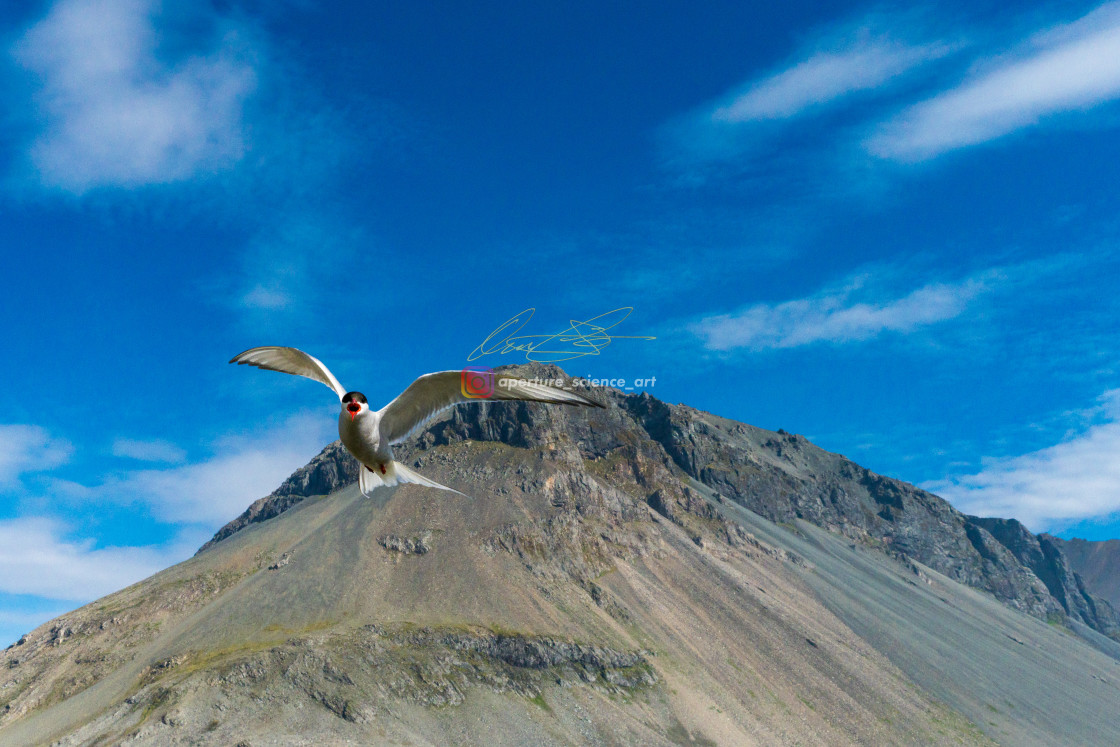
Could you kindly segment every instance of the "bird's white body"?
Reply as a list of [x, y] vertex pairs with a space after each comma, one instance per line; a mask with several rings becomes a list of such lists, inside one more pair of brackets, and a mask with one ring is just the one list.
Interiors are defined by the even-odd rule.
[[306, 377], [320, 382], [332, 389], [340, 399], [343, 407], [339, 417], [339, 435], [344, 446], [360, 463], [359, 488], [365, 496], [379, 487], [392, 486], [404, 482], [458, 492], [422, 476], [394, 460], [392, 446], [405, 440], [438, 413], [456, 404], [484, 399], [520, 400], [603, 407], [601, 403], [577, 393], [505, 375], [491, 375], [489, 391], [485, 397], [468, 394], [466, 382], [460, 383], [461, 371], [449, 371], [427, 374], [418, 378], [400, 395], [379, 411], [371, 410], [365, 396], [358, 392], [348, 392], [321, 361], [297, 349], [288, 347], [258, 347], [243, 352], [229, 361]]
[[359, 462], [368, 467], [377, 469], [394, 459], [391, 445], [383, 442], [378, 428], [380, 418], [377, 412], [364, 408], [353, 419], [345, 409], [339, 415], [338, 430], [342, 443]]
[[342, 443], [360, 464], [359, 479], [359, 490], [367, 496], [378, 487], [389, 487], [404, 483], [417, 483], [458, 493], [452, 489], [424, 478], [395, 461], [391, 444], [380, 433], [380, 413], [363, 406], [353, 417], [345, 407], [339, 417], [339, 433]]

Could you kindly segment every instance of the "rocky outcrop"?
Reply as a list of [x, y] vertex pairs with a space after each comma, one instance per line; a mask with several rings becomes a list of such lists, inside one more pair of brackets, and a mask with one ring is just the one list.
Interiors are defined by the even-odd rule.
[[618, 675], [620, 670], [639, 669], [633, 682], [617, 683], [627, 687], [656, 683], [656, 675], [647, 667], [650, 651], [621, 651], [607, 647], [587, 645], [545, 637], [514, 634], [468, 633], [427, 628], [397, 638], [411, 646], [428, 648], [434, 646], [461, 652], [478, 654], [496, 662], [521, 669], [540, 670], [563, 667], [576, 671], [582, 680], [592, 682], [601, 677], [604, 683], [624, 679]]
[[419, 534], [408, 537], [403, 537], [395, 535], [386, 535], [379, 538], [378, 543], [388, 551], [403, 554], [409, 554], [424, 555], [432, 549], [432, 531], [424, 531]]
[[625, 692], [656, 684], [659, 678], [648, 662], [649, 651], [624, 651], [541, 636], [493, 633], [487, 630], [451, 630], [427, 627], [408, 631], [371, 625], [347, 635], [330, 635], [319, 641], [294, 640], [222, 669], [217, 677], [225, 688], [260, 687], [260, 680], [269, 680], [270, 688], [302, 690], [310, 702], [317, 703], [344, 720], [359, 723], [399, 702], [430, 706], [461, 705], [469, 688], [480, 686], [495, 692], [513, 692], [526, 697], [539, 697], [545, 681], [587, 685], [607, 693]]
[[[1120, 620], [1107, 601], [1093, 594], [1070, 567], [1058, 542], [1035, 537], [1017, 522], [965, 516], [944, 500], [905, 482], [871, 472], [843, 456], [820, 449], [798, 434], [768, 431], [684, 406], [667, 404], [645, 393], [633, 395], [613, 390], [596, 390], [596, 396], [610, 404], [605, 410], [543, 406], [521, 402], [485, 402], [454, 408], [398, 452], [398, 460], [413, 460], [432, 447], [468, 442], [499, 443], [522, 449], [543, 449], [571, 462], [573, 478], [555, 491], [554, 501], [580, 500], [579, 471], [598, 473], [605, 470], [646, 496], [647, 506], [668, 520], [687, 527], [716, 519], [718, 512], [689, 485], [690, 480], [779, 524], [802, 519], [901, 558], [915, 560], [963, 583], [989, 592], [1008, 605], [1044, 620], [1072, 618], [1108, 635], [1120, 636]], [[357, 465], [336, 441], [283, 485], [218, 532], [204, 549], [253, 522], [272, 518], [309, 495], [325, 494], [357, 478]], [[506, 369], [517, 375], [555, 379], [567, 376], [555, 365], [532, 364]]]

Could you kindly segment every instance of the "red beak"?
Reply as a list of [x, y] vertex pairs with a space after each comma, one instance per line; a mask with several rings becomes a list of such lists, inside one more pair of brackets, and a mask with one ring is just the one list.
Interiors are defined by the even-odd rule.
[[352, 421], [358, 412], [360, 412], [360, 404], [352, 402], [346, 407], [351, 416]]

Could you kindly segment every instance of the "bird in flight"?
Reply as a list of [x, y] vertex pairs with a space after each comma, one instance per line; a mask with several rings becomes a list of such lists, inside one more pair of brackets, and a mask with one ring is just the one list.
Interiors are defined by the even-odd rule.
[[464, 371], [443, 371], [420, 376], [389, 404], [377, 411], [372, 411], [365, 395], [356, 391], [347, 391], [321, 361], [295, 348], [267, 346], [249, 349], [232, 358], [230, 362], [307, 377], [328, 386], [340, 398], [339, 432], [342, 443], [359, 462], [359, 489], [366, 498], [377, 488], [412, 483], [463, 494], [416, 473], [394, 459], [392, 446], [405, 440], [440, 412], [460, 403], [482, 400], [522, 400], [558, 404], [604, 407], [601, 403], [577, 393], [502, 374], [492, 374], [493, 379], [478, 395], [469, 394]]

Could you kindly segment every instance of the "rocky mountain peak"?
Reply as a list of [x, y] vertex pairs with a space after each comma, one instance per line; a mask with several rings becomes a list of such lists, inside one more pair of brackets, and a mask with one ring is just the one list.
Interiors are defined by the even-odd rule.
[[[523, 449], [544, 448], [578, 472], [607, 459], [643, 493], [645, 501], [662, 515], [694, 514], [705, 520], [706, 502], [690, 498], [688, 485], [694, 482], [775, 522], [807, 521], [902, 558], [912, 558], [956, 580], [988, 592], [1010, 606], [1044, 620], [1072, 619], [1111, 637], [1120, 637], [1120, 618], [1107, 600], [1089, 591], [1053, 539], [1033, 535], [1016, 520], [965, 516], [942, 499], [907, 483], [871, 472], [842, 456], [822, 450], [802, 436], [781, 430], [768, 431], [681, 405], [669, 405], [646, 392], [631, 394], [608, 388], [595, 388], [593, 394], [611, 405], [606, 410], [589, 412], [581, 408], [541, 407], [525, 402], [486, 402], [454, 408], [399, 451], [401, 458], [422, 465], [426, 450], [464, 442], [493, 443]], [[277, 516], [309, 496], [327, 494], [357, 480], [357, 464], [336, 442], [289, 478], [273, 495], [260, 499], [217, 533], [204, 549], [251, 524]], [[497, 369], [527, 378], [547, 378], [578, 386], [558, 365], [534, 363]]]

